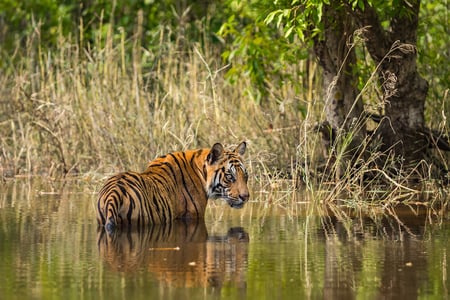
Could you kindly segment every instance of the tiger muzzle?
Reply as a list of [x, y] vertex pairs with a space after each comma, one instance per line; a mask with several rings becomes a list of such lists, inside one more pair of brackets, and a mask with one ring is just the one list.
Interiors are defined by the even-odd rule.
[[239, 195], [239, 199], [244, 203], [248, 201], [249, 197], [249, 193], [247, 192], [248, 193], [241, 194]]
[[231, 200], [231, 198], [228, 202], [230, 206], [230, 207], [234, 208], [238, 208], [238, 209], [243, 207], [246, 202], [247, 202], [249, 198], [249, 194], [247, 193], [243, 194], [240, 194], [238, 198], [236, 199]]

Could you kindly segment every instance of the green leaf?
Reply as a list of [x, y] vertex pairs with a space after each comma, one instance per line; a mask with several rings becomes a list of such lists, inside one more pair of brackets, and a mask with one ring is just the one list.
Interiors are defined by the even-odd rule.
[[284, 16], [282, 15], [284, 14], [279, 14], [277, 22], [277, 25], [275, 25], [279, 28]]
[[363, 11], [364, 11], [365, 5], [364, 6], [364, 1], [358, 1], [358, 7]]
[[291, 26], [286, 29], [288, 30], [285, 30], [285, 32], [284, 37], [287, 38], [289, 37], [294, 29], [294, 26]]
[[302, 29], [301, 28], [297, 28], [297, 31], [296, 31], [299, 38], [302, 42], [305, 42], [305, 37]]
[[267, 25], [273, 22], [274, 18], [278, 15], [282, 16], [283, 12], [281, 9], [277, 9], [279, 10], [276, 10], [268, 14], [264, 21], [265, 24]]

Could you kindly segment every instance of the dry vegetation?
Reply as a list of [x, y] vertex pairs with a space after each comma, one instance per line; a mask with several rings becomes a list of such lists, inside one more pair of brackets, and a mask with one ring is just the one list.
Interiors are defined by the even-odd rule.
[[[289, 158], [295, 155], [295, 148], [302, 130], [299, 126], [300, 113], [295, 110], [294, 95], [290, 90], [278, 92], [278, 96], [288, 100], [278, 103], [268, 104], [263, 107], [256, 104], [245, 95], [245, 79], [232, 87], [224, 79], [225, 68], [218, 54], [208, 47], [193, 47], [188, 50], [182, 50], [177, 43], [170, 41], [167, 33], [161, 32], [158, 48], [163, 49], [156, 53], [140, 48], [138, 40], [123, 40], [118, 44], [113, 44], [111, 39], [96, 42], [96, 47], [90, 50], [80, 49], [74, 42], [61, 39], [58, 53], [42, 53], [39, 45], [38, 34], [30, 38], [27, 58], [0, 77], [3, 97], [1, 104], [2, 114], [1, 120], [2, 144], [1, 164], [4, 177], [16, 175], [33, 174], [54, 177], [67, 174], [108, 173], [124, 169], [142, 169], [147, 161], [166, 152], [191, 148], [208, 147], [217, 141], [232, 145], [246, 139], [251, 145], [250, 161], [265, 164], [289, 164]], [[133, 58], [126, 59], [125, 47], [133, 47]]]
[[[295, 91], [287, 84], [281, 89], [272, 88], [269, 101], [261, 105], [255, 103], [246, 92], [250, 84], [245, 77], [235, 85], [228, 84], [224, 77], [226, 68], [216, 50], [208, 45], [186, 47], [171, 39], [165, 30], [155, 39], [158, 43], [155, 52], [140, 47], [141, 40], [120, 38], [115, 44], [111, 37], [96, 41], [91, 49], [84, 49], [83, 44], [61, 38], [58, 52], [47, 52], [40, 48], [38, 29], [27, 41], [26, 59], [10, 58], [8, 71], [0, 74], [0, 86], [2, 95], [0, 123], [1, 141], [0, 168], [3, 178], [25, 175], [36, 175], [54, 178], [74, 175], [97, 180], [108, 174], [127, 169], [142, 170], [146, 162], [163, 153], [190, 148], [208, 147], [218, 140], [228, 145], [247, 140], [250, 146], [247, 157], [253, 188], [258, 193], [269, 194], [279, 192], [287, 194], [286, 201], [274, 201], [281, 205], [304, 200], [340, 204], [365, 210], [374, 207], [387, 209], [401, 201], [412, 203], [426, 199], [436, 204], [446, 199], [446, 189], [439, 181], [421, 180], [414, 186], [410, 187], [407, 173], [394, 177], [388, 171], [390, 162], [385, 163], [385, 168], [375, 168], [373, 163], [380, 154], [374, 151], [373, 156], [362, 160], [358, 167], [342, 165], [345, 149], [335, 149], [337, 154], [333, 160], [324, 160], [320, 136], [314, 126], [323, 115], [319, 92], [313, 87], [319, 86], [314, 62], [302, 62], [291, 68], [308, 68], [307, 76], [298, 79], [309, 83], [303, 92]], [[308, 194], [299, 200], [296, 191], [306, 189]], [[322, 176], [320, 171], [324, 164], [328, 176]], [[299, 105], [306, 107], [307, 115], [302, 115]], [[132, 57], [128, 57], [126, 49], [131, 48]], [[371, 175], [371, 180], [364, 179], [367, 174]], [[341, 172], [335, 181], [337, 169]]]

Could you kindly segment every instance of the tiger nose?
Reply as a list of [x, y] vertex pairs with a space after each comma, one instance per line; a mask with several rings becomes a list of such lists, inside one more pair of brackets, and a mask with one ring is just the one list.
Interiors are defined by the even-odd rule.
[[244, 202], [248, 201], [249, 197], [249, 193], [247, 192], [245, 193], [243, 193], [239, 195], [239, 198]]

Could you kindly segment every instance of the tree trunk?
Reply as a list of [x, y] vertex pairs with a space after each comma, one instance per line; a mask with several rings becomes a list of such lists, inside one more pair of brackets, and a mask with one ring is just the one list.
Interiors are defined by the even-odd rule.
[[[380, 150], [387, 155], [382, 157], [393, 157], [397, 163], [396, 170], [409, 170], [430, 159], [430, 138], [425, 127], [424, 116], [425, 103], [429, 83], [418, 73], [416, 64], [417, 52], [416, 48], [418, 19], [420, 0], [401, 1], [393, 9], [395, 13], [390, 20], [390, 25], [388, 29], [383, 28], [375, 9], [365, 1], [364, 9], [352, 8], [348, 2], [337, 0], [331, 0], [329, 5], [323, 5], [322, 17], [324, 24], [323, 39], [315, 38], [314, 43], [315, 53], [324, 72], [324, 89], [326, 93], [325, 113], [327, 121], [336, 133], [333, 149], [346, 144], [346, 153], [351, 155], [350, 163], [355, 163], [355, 157], [364, 159], [367, 155], [364, 140], [366, 133], [364, 122], [364, 109], [357, 85], [356, 62], [352, 36], [356, 29], [362, 29], [365, 40], [365, 45], [377, 66], [377, 74], [384, 93], [382, 106], [384, 111], [379, 125], [374, 135], [377, 141], [381, 141]], [[429, 163], [421, 170], [417, 169], [421, 175], [427, 175]], [[380, 165], [385, 165], [385, 161], [380, 161]]]
[[365, 28], [364, 32], [366, 40], [365, 44], [372, 58], [378, 66], [378, 75], [380, 83], [384, 91], [384, 115], [376, 133], [382, 139], [382, 146], [381, 150], [388, 151], [402, 160], [403, 166], [415, 167], [421, 160], [427, 159], [429, 144], [425, 135], [424, 112], [428, 86], [427, 81], [418, 74], [416, 64], [417, 52], [416, 48], [418, 19], [420, 0], [412, 0], [407, 2], [403, 0], [397, 9], [397, 14], [390, 20], [390, 27], [387, 31], [382, 28], [375, 9], [366, 2], [364, 10], [356, 10], [355, 14], [358, 25]]
[[[346, 161], [352, 163], [359, 157], [362, 143], [366, 135], [365, 127], [362, 123], [363, 108], [362, 99], [357, 97], [360, 92], [357, 86], [358, 79], [356, 74], [353, 69], [356, 64], [356, 57], [354, 49], [352, 45], [352, 35], [355, 29], [353, 20], [348, 14], [344, 7], [339, 5], [338, 1], [331, 1], [330, 5], [324, 5], [323, 10], [323, 17], [325, 30], [322, 39], [316, 38], [314, 41], [314, 48], [315, 54], [323, 71], [323, 90], [326, 91], [325, 96], [325, 111], [327, 123], [331, 128], [322, 130], [323, 135], [328, 130], [335, 132], [332, 137], [328, 134], [331, 143], [330, 146], [333, 150], [330, 157], [334, 158], [337, 156], [346, 158]], [[339, 166], [332, 165], [335, 161], [334, 159], [328, 163], [328, 168], [332, 168], [338, 172], [335, 176], [340, 176]], [[345, 161], [339, 161], [338, 164], [342, 164]]]

